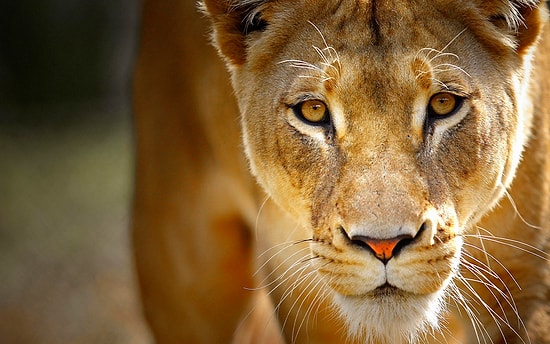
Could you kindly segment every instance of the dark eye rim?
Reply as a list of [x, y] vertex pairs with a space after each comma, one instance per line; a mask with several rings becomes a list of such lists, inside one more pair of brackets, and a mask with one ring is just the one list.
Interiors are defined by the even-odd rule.
[[269, 24], [263, 17], [262, 11], [255, 12], [249, 13], [248, 17], [242, 22], [240, 27], [240, 31], [246, 36], [254, 32], [262, 32], [266, 30]]
[[[291, 106], [290, 107], [297, 118], [306, 124], [311, 126], [328, 128], [332, 126], [331, 114], [328, 105], [324, 101], [317, 99], [311, 98], [307, 98], [309, 99], [304, 99]], [[323, 103], [325, 106], [325, 110], [323, 118], [319, 121], [313, 122], [306, 119], [301, 109], [303, 104], [307, 101], [315, 101], [313, 100]]]
[[[442, 92], [438, 92], [432, 95], [429, 100], [427, 106], [427, 113], [428, 119], [432, 122], [445, 119], [454, 116], [462, 107], [465, 101], [469, 97], [451, 92], [443, 91]], [[444, 115], [438, 114], [432, 109], [431, 104], [432, 99], [441, 94], [446, 94], [450, 95], [454, 97], [456, 101], [456, 103], [452, 111]]]

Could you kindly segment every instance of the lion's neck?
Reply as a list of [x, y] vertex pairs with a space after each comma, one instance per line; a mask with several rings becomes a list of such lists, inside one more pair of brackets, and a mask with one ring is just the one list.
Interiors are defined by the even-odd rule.
[[[537, 54], [538, 58], [534, 61], [532, 97], [534, 103], [533, 124], [530, 138], [525, 148], [523, 157], [511, 186], [497, 207], [478, 224], [471, 232], [480, 234], [481, 239], [471, 236], [467, 237], [465, 250], [479, 262], [485, 262], [500, 277], [492, 281], [498, 288], [509, 289], [522, 316], [522, 320], [528, 330], [535, 321], [531, 319], [537, 311], [538, 304], [544, 305], [546, 301], [536, 299], [550, 290], [534, 290], [545, 286], [537, 281], [542, 280], [550, 267], [544, 255], [550, 248], [550, 149], [550, 81], [544, 75], [550, 68], [550, 57], [543, 54]], [[481, 285], [473, 287], [489, 307], [495, 309], [506, 309], [511, 323], [517, 319], [513, 311], [507, 307], [506, 301]], [[550, 52], [550, 34], [546, 33], [539, 47], [540, 51]], [[488, 313], [479, 315], [482, 323], [493, 324], [492, 316]], [[535, 287], [527, 288], [529, 279], [533, 279]], [[500, 330], [489, 325], [487, 331], [491, 332]], [[514, 279], [520, 280], [525, 284], [518, 286]], [[506, 268], [501, 264], [506, 261]], [[479, 248], [474, 249], [469, 244]], [[524, 329], [518, 329], [522, 334]]]
[[[550, 55], [537, 53], [534, 63], [534, 67], [532, 75], [534, 111], [531, 137], [525, 149], [522, 162], [519, 167], [514, 181], [510, 190], [510, 194], [524, 220], [535, 226], [546, 227], [550, 226], [550, 96], [550, 81], [545, 74], [550, 68]], [[548, 27], [539, 46], [539, 52], [550, 52], [550, 32]], [[515, 219], [521, 221], [522, 219]]]

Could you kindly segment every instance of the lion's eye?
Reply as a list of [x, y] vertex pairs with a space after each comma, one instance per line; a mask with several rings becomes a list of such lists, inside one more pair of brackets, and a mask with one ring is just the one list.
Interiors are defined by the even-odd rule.
[[442, 92], [443, 93], [438, 93], [431, 97], [428, 108], [428, 114], [435, 118], [440, 117], [446, 117], [451, 115], [455, 113], [460, 107], [462, 103], [462, 98], [450, 93]]
[[329, 115], [328, 110], [326, 104], [319, 100], [307, 100], [298, 104], [293, 108], [298, 117], [307, 122], [311, 124], [325, 124], [329, 119]]

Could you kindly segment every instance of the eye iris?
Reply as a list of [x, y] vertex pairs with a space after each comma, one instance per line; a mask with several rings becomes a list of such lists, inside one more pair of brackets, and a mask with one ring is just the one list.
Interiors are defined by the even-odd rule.
[[447, 115], [451, 113], [451, 112], [455, 110], [457, 104], [457, 100], [455, 96], [451, 94], [447, 93], [439, 93], [432, 97], [430, 101], [430, 106], [434, 114], [444, 116], [442, 115]]
[[302, 103], [300, 107], [300, 111], [305, 120], [315, 123], [320, 122], [324, 120], [326, 115], [326, 106], [323, 102], [316, 100], [309, 100]]

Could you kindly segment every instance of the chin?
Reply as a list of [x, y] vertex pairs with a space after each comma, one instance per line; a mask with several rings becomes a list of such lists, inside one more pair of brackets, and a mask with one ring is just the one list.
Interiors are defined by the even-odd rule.
[[423, 295], [413, 294], [389, 285], [384, 285], [367, 294], [355, 296], [346, 296], [336, 293], [333, 301], [338, 311], [347, 324], [350, 339], [364, 342], [368, 344], [374, 343], [381, 344], [405, 344], [422, 342], [422, 338], [428, 333], [439, 329], [439, 318], [443, 308], [444, 291]]

